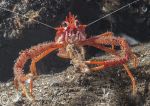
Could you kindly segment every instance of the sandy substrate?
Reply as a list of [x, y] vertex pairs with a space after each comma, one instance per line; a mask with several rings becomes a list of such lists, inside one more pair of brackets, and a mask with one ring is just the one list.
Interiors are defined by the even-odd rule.
[[[146, 43], [133, 47], [133, 51], [137, 54], [139, 60], [139, 64], [137, 68], [135, 69], [130, 63], [129, 65], [132, 72], [136, 80], [137, 84], [138, 91], [136, 95], [132, 96], [131, 82], [125, 71], [122, 66], [115, 68], [109, 68], [104, 70], [100, 72], [88, 74], [89, 75], [84, 75], [75, 71], [76, 69], [72, 66], [68, 66], [68, 68], [63, 71], [59, 73], [52, 74], [46, 75], [39, 75], [39, 77], [34, 81], [34, 85], [33, 92], [34, 90], [35, 101], [33, 102], [29, 101], [26, 97], [20, 97], [20, 95], [17, 95], [16, 91], [12, 82], [12, 81], [5, 83], [1, 83], [0, 86], [0, 104], [2, 105], [17, 106], [52, 106], [131, 106], [129, 105], [136, 106], [150, 106], [150, 87], [149, 83], [150, 79], [150, 43]], [[102, 58], [109, 59], [109, 55], [104, 55], [100, 57], [100, 59]]]

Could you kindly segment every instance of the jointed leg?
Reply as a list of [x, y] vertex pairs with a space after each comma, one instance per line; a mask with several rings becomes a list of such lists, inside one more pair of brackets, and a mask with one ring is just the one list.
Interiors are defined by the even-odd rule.
[[[52, 42], [53, 43], [43, 43], [36, 46], [31, 47], [30, 49], [26, 49], [26, 50], [21, 52], [20, 55], [17, 60], [14, 66], [14, 76], [15, 74], [14, 82], [16, 89], [17, 89], [17, 91], [20, 86], [23, 94], [23, 95], [27, 96], [27, 98], [31, 100], [33, 96], [32, 93], [33, 84], [34, 76], [37, 75], [35, 65], [36, 61], [37, 62], [49, 53], [56, 49], [60, 48], [64, 45], [60, 44], [56, 44]], [[31, 73], [27, 74], [28, 75], [22, 74], [25, 72], [22, 72], [23, 70], [24, 65], [28, 59], [30, 59], [31, 58], [32, 60], [30, 68]], [[28, 93], [28, 88], [29, 90], [29, 91], [32, 97], [30, 97]]]
[[[86, 61], [87, 64], [95, 64], [100, 65], [96, 67], [89, 69], [92, 71], [98, 71], [103, 69], [107, 67], [105, 66], [108, 64], [114, 64], [117, 62], [115, 61], [111, 61], [113, 60], [109, 61], [105, 62], [106, 61], [95, 61], [91, 60], [93, 61]], [[111, 49], [107, 47], [97, 44], [91, 44], [93, 45], [89, 44], [92, 46], [104, 51], [110, 53], [114, 55], [119, 56], [118, 52], [117, 54], [116, 51], [113, 49]], [[107, 64], [106, 65], [106, 63], [107, 63]]]
[[[35, 63], [36, 65], [36, 61], [37, 62], [47, 55], [51, 52], [57, 48], [49, 48], [49, 49], [45, 51], [38, 56], [33, 58], [30, 66], [31, 74], [32, 75], [37, 75], [36, 68]], [[33, 85], [33, 80], [28, 80], [30, 81], [25, 83], [29, 83], [29, 90], [32, 97], [33, 97], [32, 93]], [[26, 90], [25, 86], [23, 85], [22, 84], [23, 93], [26, 97], [27, 96], [28, 99], [31, 99]], [[27, 81], [27, 80], [26, 79], [26, 81]]]
[[131, 57], [133, 60], [133, 65], [136, 69], [139, 62], [139, 60], [138, 60], [136, 55], [132, 53], [131, 56]]
[[16, 89], [18, 90], [19, 84], [18, 85], [18, 80], [16, 79], [14, 79], [14, 84]]
[[[108, 32], [104, 33], [98, 36], [103, 37], [108, 37], [112, 38], [114, 34], [111, 32]], [[112, 46], [111, 44], [113, 51], [115, 48], [115, 43], [114, 45], [112, 41]]]
[[108, 53], [110, 53], [117, 56], [119, 54], [117, 54], [115, 49], [111, 48], [111, 49], [108, 47], [102, 46], [104, 45], [94, 44], [89, 44], [87, 45], [92, 46], [99, 49], [104, 51]]
[[[125, 70], [127, 71], [128, 75], [130, 78], [132, 82], [133, 95], [134, 94], [136, 93], [136, 83], [134, 78], [130, 71], [125, 63], [130, 59], [128, 58], [133, 58], [134, 60], [134, 65], [136, 68], [137, 64], [137, 57], [131, 52], [129, 47], [127, 43], [124, 39], [115, 37], [111, 36], [113, 37], [107, 36], [112, 34], [110, 33], [111, 34], [107, 33], [102, 34], [104, 35], [95, 36], [97, 37], [90, 38], [84, 42], [83, 41], [83, 45], [86, 45], [93, 46], [97, 48], [106, 51], [104, 52], [108, 52], [115, 55], [117, 58], [118, 59], [111, 60], [101, 61], [103, 62], [97, 61], [86, 61], [87, 64], [95, 64], [99, 66], [92, 68], [91, 67], [91, 71], [96, 71], [101, 70], [108, 67], [113, 66], [115, 66], [119, 64], [124, 66]], [[124, 55], [121, 59], [121, 56], [114, 50], [114, 46], [120, 46], [120, 47], [124, 53]], [[106, 45], [112, 45], [112, 49], [111, 49], [107, 47], [104, 46]]]
[[33, 97], [32, 91], [33, 87], [33, 80], [30, 80], [30, 86], [29, 84], [30, 88], [29, 88], [31, 96]]
[[[34, 99], [33, 95], [31, 94], [32, 97], [29, 96], [27, 91], [26, 88], [25, 84], [21, 83], [22, 91], [22, 95], [27, 97], [30, 101], [33, 101]], [[31, 92], [30, 91], [30, 93], [31, 93]]]
[[[30, 66], [31, 73], [34, 75], [37, 75], [36, 68], [36, 63], [42, 59], [44, 57], [57, 48], [49, 48], [49, 49], [45, 51], [36, 57], [33, 58]], [[33, 82], [30, 82], [30, 92], [32, 95]]]
[[[118, 57], [116, 58], [118, 59], [112, 60], [108, 60], [103, 62], [103, 64], [102, 63], [100, 64], [105, 65], [105, 67], [108, 67], [113, 66], [119, 64], [123, 64], [129, 60], [129, 58], [133, 58], [134, 62], [133, 62], [135, 67], [136, 67], [138, 63], [137, 58], [131, 51], [130, 48], [127, 43], [123, 38], [118, 37], [114, 37], [113, 35], [114, 34], [110, 32], [106, 32], [106, 33], [96, 36], [92, 38], [90, 38], [86, 40], [83, 42], [82, 43], [83, 45], [87, 45], [92, 46], [104, 51], [112, 54]], [[111, 50], [109, 47], [105, 47], [105, 45], [109, 45], [120, 46], [120, 47], [122, 50], [123, 53], [124, 51], [124, 55], [121, 59], [121, 57], [114, 49], [114, 48], [113, 46]], [[90, 62], [91, 64], [93, 63], [91, 62]], [[99, 69], [98, 67], [97, 69]]]
[[89, 69], [94, 72], [94, 71], [98, 71], [99, 70], [100, 71], [104, 69], [106, 67], [103, 65], [102, 65]]
[[36, 65], [34, 61], [33, 62], [33, 58], [31, 62], [30, 69], [31, 73], [36, 76], [38, 75], [36, 69]]
[[[126, 64], [123, 64], [124, 67], [127, 73], [131, 80], [133, 92], [133, 95], [135, 95], [137, 91], [136, 87], [136, 83], [134, 78], [131, 72]], [[96, 61], [86, 61], [87, 64], [93, 64], [100, 65], [96, 67], [89, 69], [92, 71], [100, 71], [104, 69], [105, 67], [104, 63], [105, 64], [104, 62]], [[115, 63], [115, 62], [114, 61], [114, 63]]]
[[125, 64], [123, 64], [124, 67], [127, 73], [131, 80], [133, 92], [133, 95], [135, 95], [137, 91], [135, 79], [132, 74], [127, 65]]
[[[96, 46], [99, 45], [100, 46], [101, 43], [103, 45], [103, 44], [108, 44], [103, 42], [103, 41], [102, 42], [99, 42], [98, 43], [96, 41], [100, 39], [105, 39], [106, 37], [107, 39], [112, 39], [114, 34], [112, 32], [107, 32], [99, 35], [85, 40], [85, 41], [81, 41], [81, 42], [79, 42], [80, 45], [89, 45], [89, 46], [93, 46], [96, 45]], [[112, 41], [111, 42], [109, 42], [109, 45], [111, 45], [113, 47], [111, 49], [115, 51], [115, 45], [116, 45], [115, 42]], [[108, 47], [107, 48], [103, 46], [102, 48], [104, 47], [105, 49], [110, 49]], [[108, 51], [106, 50], [106, 52]], [[100, 49], [101, 49], [101, 46]], [[105, 41], [105, 40], [104, 41]], [[97, 47], [96, 47], [97, 48]], [[102, 49], [103, 50], [103, 49]], [[105, 50], [104, 50], [105, 51]]]
[[49, 49], [45, 51], [36, 57], [33, 58], [30, 66], [30, 70], [33, 75], [37, 75], [36, 68], [36, 63], [42, 59], [44, 57], [57, 48], [49, 48]]

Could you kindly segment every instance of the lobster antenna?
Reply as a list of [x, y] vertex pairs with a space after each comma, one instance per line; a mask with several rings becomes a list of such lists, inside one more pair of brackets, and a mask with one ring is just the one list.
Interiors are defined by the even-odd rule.
[[[10, 12], [25, 18], [30, 19], [28, 16], [20, 14], [11, 10], [0, 6], [0, 9]], [[38, 21], [34, 19], [32, 19], [33, 21], [40, 24], [50, 28], [56, 30], [55, 28], [42, 22]]]
[[120, 8], [112, 12], [111, 12], [104, 16], [99, 18], [99, 19], [96, 20], [86, 25], [89, 26], [101, 20], [102, 19], [107, 17], [108, 16], [112, 15], [112, 14], [117, 12], [135, 3], [139, 1], [140, 0], [136, 0], [132, 2], [123, 6]]

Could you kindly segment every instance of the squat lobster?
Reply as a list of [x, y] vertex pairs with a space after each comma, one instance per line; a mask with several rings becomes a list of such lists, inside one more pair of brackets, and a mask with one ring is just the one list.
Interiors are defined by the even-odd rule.
[[[15, 86], [17, 90], [21, 87], [23, 94], [32, 100], [32, 99], [29, 95], [29, 94], [33, 97], [32, 93], [33, 83], [35, 76], [37, 76], [36, 67], [36, 63], [42, 59], [42, 58], [50, 53], [55, 50], [58, 49], [58, 51], [57, 55], [60, 57], [65, 58], [69, 58], [73, 60], [75, 57], [76, 59], [75, 54], [73, 55], [74, 48], [78, 48], [84, 56], [84, 51], [83, 46], [88, 45], [88, 46], [92, 46], [99, 49], [112, 54], [116, 56], [117, 57], [113, 60], [97, 61], [91, 60], [85, 61], [87, 60], [82, 59], [86, 68], [83, 68], [81, 72], [84, 73], [97, 71], [102, 70], [106, 68], [115, 66], [119, 65], [123, 65], [127, 73], [131, 80], [132, 84], [133, 94], [137, 93], [136, 92], [136, 83], [134, 78], [132, 74], [128, 68], [126, 64], [129, 60], [131, 57], [133, 60], [135, 68], [137, 65], [137, 60], [136, 56], [132, 53], [129, 46], [127, 42], [124, 38], [118, 37], [113, 36], [113, 32], [107, 32], [103, 34], [89, 38], [86, 37], [86, 35], [85, 31], [86, 25], [81, 25], [74, 15], [73, 16], [70, 12], [69, 15], [65, 20], [60, 27], [54, 28], [57, 30], [55, 40], [54, 42], [48, 42], [42, 43], [20, 52], [20, 54], [16, 61], [16, 62], [13, 69], [14, 69], [14, 77], [15, 75], [14, 82]], [[25, 64], [28, 59], [31, 59], [30, 72], [29, 74], [25, 75], [23, 71], [24, 64]], [[116, 52], [115, 48], [114, 47], [119, 45], [121, 49], [120, 52]], [[87, 68], [89, 64], [94, 64], [98, 66], [91, 68]], [[25, 84], [29, 84], [29, 93], [28, 92], [26, 88], [28, 86]], [[108, 45], [112, 46], [110, 47], [106, 46]]]

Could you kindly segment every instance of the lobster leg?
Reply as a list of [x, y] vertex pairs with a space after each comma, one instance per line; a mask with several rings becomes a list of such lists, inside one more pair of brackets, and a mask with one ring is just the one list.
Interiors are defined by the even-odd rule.
[[31, 63], [30, 68], [31, 73], [36, 76], [38, 75], [36, 71], [36, 65], [33, 59], [32, 59]]
[[[131, 72], [126, 64], [123, 64], [124, 67], [126, 72], [127, 72], [128, 75], [131, 80], [133, 92], [133, 95], [135, 95], [137, 91], [136, 86], [135, 78], [133, 76]], [[105, 62], [95, 61], [86, 61], [87, 64], [94, 64], [101, 65], [93, 68], [91, 68], [91, 71], [96, 71], [100, 70], [100, 71], [105, 68]], [[115, 64], [115, 61], [114, 62]], [[116, 62], [116, 64], [117, 64], [117, 63]]]
[[[36, 68], [36, 63], [39, 61], [51, 52], [55, 50], [57, 48], [49, 48], [49, 49], [45, 51], [39, 55], [33, 58], [30, 66], [31, 73], [34, 75], [37, 75]], [[32, 94], [33, 85], [34, 84], [30, 83], [30, 93]], [[60, 47], [61, 47], [61, 46], [60, 45]]]
[[30, 70], [33, 75], [37, 75], [36, 68], [36, 63], [42, 59], [44, 57], [57, 48], [49, 48], [49, 49], [45, 51], [39, 55], [33, 58], [30, 66]]
[[[51, 52], [57, 48], [49, 48], [49, 49], [45, 51], [36, 57], [33, 58], [30, 66], [31, 73], [34, 75], [37, 75], [36, 68], [36, 63], [39, 61]], [[32, 96], [33, 83], [34, 82], [30, 82], [30, 92]]]
[[[105, 64], [106, 62], [109, 64], [107, 64], [109, 67], [112, 62], [112, 65], [116, 64], [115, 63], [116, 61], [116, 63], [120, 61], [121, 62], [118, 64], [123, 64], [123, 62], [127, 62], [129, 59], [129, 58], [133, 59], [133, 65], [136, 69], [138, 63], [138, 59], [137, 59], [136, 55], [131, 52], [130, 48], [127, 43], [123, 38], [118, 37], [114, 37], [112, 32], [106, 32], [106, 33], [90, 38], [84, 41], [80, 42], [80, 45], [87, 45], [92, 46], [99, 49], [112, 54], [118, 57], [119, 58], [121, 59], [111, 60], [110, 61], [110, 62], [106, 61]], [[120, 54], [116, 52], [114, 48], [114, 46], [120, 46], [121, 50], [124, 54], [124, 56], [122, 59], [121, 56], [119, 55]], [[113, 45], [112, 49], [109, 49], [111, 48], [104, 46], [106, 45]]]
[[[131, 56], [128, 56], [131, 58], [133, 62], [133, 66], [136, 68], [137, 68], [138, 62], [139, 62], [136, 55], [133, 53], [132, 52], [130, 49], [130, 47], [129, 47], [127, 42], [122, 38], [118, 37], [114, 37], [113, 35], [115, 35], [111, 32], [107, 32], [98, 36], [97, 37], [101, 39], [103, 39], [102, 36], [103, 38], [104, 36], [104, 40], [106, 36], [107, 38], [106, 39], [112, 39], [110, 42], [110, 46], [111, 45], [113, 50], [115, 51], [115, 47], [114, 49], [115, 46], [120, 46], [121, 48], [124, 52], [125, 53], [126, 53]], [[105, 47], [102, 48], [102, 46], [100, 49], [105, 51], [109, 53], [111, 53], [115, 55], [117, 56], [116, 53], [113, 52], [113, 53], [109, 50], [105, 49], [106, 50], [102, 49]], [[90, 46], [93, 46], [97, 48], [98, 48], [101, 46], [99, 45], [97, 45], [93, 44]], [[109, 44], [109, 42], [106, 41], [106, 44]], [[99, 42], [100, 41], [95, 41], [97, 42], [99, 43], [98, 44], [100, 43]], [[102, 44], [104, 43], [103, 41]]]
[[[14, 83], [16, 88], [18, 91], [18, 87], [21, 87], [23, 92], [23, 95], [28, 96], [26, 97], [30, 100], [32, 100], [32, 99], [29, 95], [27, 91], [28, 87], [29, 89], [29, 91], [32, 97], [33, 97], [32, 92], [34, 76], [37, 75], [36, 72], [36, 67], [35, 69], [34, 64], [45, 56], [49, 53], [56, 49], [63, 47], [63, 45], [61, 44], [59, 44], [48, 42], [44, 43], [43, 43], [36, 46], [31, 47], [31, 48], [21, 52], [20, 55], [16, 61], [15, 65], [14, 66], [14, 76], [15, 74]], [[26, 75], [24, 74], [23, 69], [24, 65], [28, 59], [32, 59], [31, 65], [30, 68], [31, 66], [30, 70], [32, 72]]]
[[[137, 59], [135, 55], [134, 56], [130, 49], [130, 48], [127, 43], [123, 38], [117, 37], [112, 36], [112, 33], [111, 32], [107, 32], [103, 34], [92, 38], [90, 38], [86, 40], [81, 43], [82, 45], [86, 45], [93, 46], [97, 48], [113, 54], [118, 58], [113, 60], [97, 61], [86, 61], [87, 64], [95, 64], [99, 66], [92, 68], [91, 67], [91, 71], [96, 71], [101, 70], [105, 68], [114, 66], [119, 65], [123, 65], [128, 74], [129, 78], [130, 77], [132, 84], [133, 94], [137, 93], [136, 92], [136, 83], [134, 78], [132, 74], [129, 69], [125, 63], [130, 59], [128, 58], [134, 58], [134, 66], [137, 66]], [[121, 50], [124, 55], [121, 59], [121, 56], [114, 50], [114, 46], [120, 46]], [[112, 45], [112, 49], [108, 48], [109, 47], [105, 47], [105, 45]]]
[[130, 78], [131, 80], [133, 92], [133, 95], [135, 95], [137, 91], [135, 78], [133, 76], [131, 72], [126, 64], [123, 64], [123, 65], [125, 69], [125, 70]]
[[[112, 38], [114, 34], [111, 32], [107, 32], [102, 34], [99, 36], [104, 37], [109, 37], [111, 39]], [[113, 51], [115, 48], [115, 46], [112, 41], [112, 46], [111, 44]]]

